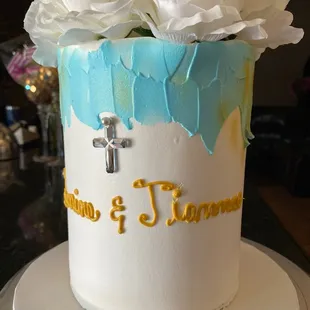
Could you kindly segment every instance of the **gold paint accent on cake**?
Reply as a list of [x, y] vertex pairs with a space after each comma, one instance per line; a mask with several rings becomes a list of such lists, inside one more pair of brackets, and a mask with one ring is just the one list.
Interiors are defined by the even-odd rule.
[[193, 203], [190, 203], [186, 204], [183, 214], [182, 219], [182, 221], [183, 221], [187, 223], [191, 223], [195, 221], [196, 217], [197, 210], [195, 205]]
[[229, 199], [222, 200], [218, 202], [201, 203], [198, 208], [192, 203], [187, 203], [184, 208], [181, 217], [180, 215], [181, 211], [179, 209], [179, 202], [178, 200], [180, 196], [176, 199], [173, 196], [172, 206], [171, 204], [172, 217], [166, 220], [166, 226], [172, 226], [175, 222], [198, 223], [202, 220], [207, 220], [212, 217], [212, 218], [217, 217], [221, 214], [228, 213], [239, 210], [241, 208], [243, 199], [242, 192], [235, 196]]
[[179, 203], [178, 201], [181, 196], [182, 196], [182, 192], [180, 188], [179, 187], [175, 189], [174, 189], [172, 193], [173, 200], [172, 203], [172, 218], [166, 220], [166, 224], [167, 226], [171, 226], [174, 222], [178, 221], [182, 221], [182, 217], [179, 213]]
[[242, 135], [241, 120], [240, 109], [233, 111], [229, 118], [228, 119], [231, 128], [230, 129], [230, 142], [232, 146], [232, 149], [239, 153], [240, 149], [243, 153], [244, 149], [244, 144], [243, 140]]
[[148, 183], [144, 180], [142, 179], [138, 179], [140, 180], [136, 180], [133, 184], [133, 187], [137, 189], [146, 188], [148, 188], [149, 195], [150, 199], [150, 203], [152, 210], [153, 214], [153, 218], [151, 221], [149, 215], [144, 213], [140, 215], [138, 219], [141, 224], [147, 227], [154, 227], [156, 224], [158, 220], [158, 210], [157, 206], [154, 191], [154, 187], [156, 186], [160, 186], [161, 191], [171, 191], [175, 189], [176, 189], [176, 185], [170, 182], [162, 181], [157, 181]]
[[[166, 220], [166, 224], [168, 227], [177, 222], [194, 223], [198, 223], [202, 220], [207, 220], [211, 218], [217, 217], [221, 214], [230, 213], [238, 210], [242, 207], [243, 195], [241, 192], [237, 195], [231, 198], [227, 198], [217, 202], [205, 202], [201, 203], [197, 206], [193, 203], [187, 203], [182, 210], [180, 203], [180, 199], [182, 196], [182, 185], [177, 185], [170, 182], [164, 181], [147, 182], [140, 178], [133, 183], [133, 187], [137, 189], [147, 188], [148, 190], [150, 200], [150, 204], [153, 214], [152, 220], [149, 214], [144, 213], [139, 216], [139, 222], [146, 227], [154, 227], [158, 221], [158, 208], [155, 195], [155, 187], [159, 186], [161, 191], [170, 192], [172, 196], [171, 209], [171, 218]], [[75, 189], [72, 194], [67, 191], [66, 182], [66, 171], [64, 168], [63, 173], [65, 182], [64, 193], [64, 203], [67, 208], [72, 210], [77, 214], [90, 220], [96, 222], [100, 219], [101, 215], [100, 211], [95, 209], [92, 203], [80, 200], [76, 197], [80, 194], [79, 190]], [[116, 216], [116, 212], [122, 212], [126, 210], [126, 208], [123, 204], [123, 199], [120, 195], [112, 199], [112, 208], [110, 211], [110, 216], [111, 220], [118, 223], [118, 233], [122, 235], [125, 231], [125, 224], [126, 216], [122, 215]]]
[[72, 210], [77, 214], [84, 218], [86, 218], [92, 221], [93, 222], [97, 222], [100, 218], [101, 214], [99, 210], [95, 210], [94, 205], [93, 207], [92, 203], [83, 201], [76, 198], [77, 195], [79, 195], [79, 190], [75, 189], [73, 194], [68, 193], [66, 185], [66, 171], [67, 170], [63, 169], [64, 183], [64, 203], [65, 207]]
[[[245, 106], [250, 106], [253, 100], [253, 94], [254, 76], [254, 72], [255, 62], [249, 61], [249, 60], [245, 62], [244, 70], [246, 79], [243, 97], [243, 103], [241, 103]], [[250, 109], [246, 115], [246, 119], [242, 120], [241, 119], [242, 123], [246, 122], [246, 127], [247, 135], [251, 133], [250, 123], [251, 125], [251, 118], [252, 114]]]
[[220, 211], [220, 205], [218, 203], [212, 202], [210, 206], [210, 210], [212, 218], [213, 217], [217, 217], [219, 215]]
[[240, 209], [242, 204], [243, 197], [241, 192], [237, 195], [231, 198], [229, 198], [216, 202], [201, 203], [198, 207], [193, 203], [186, 203], [182, 212], [179, 199], [182, 197], [182, 186], [178, 186], [170, 182], [162, 181], [151, 182], [147, 183], [144, 179], [139, 179], [133, 183], [133, 188], [148, 188], [150, 200], [150, 204], [153, 212], [153, 219], [151, 220], [149, 214], [141, 214], [139, 217], [139, 222], [147, 227], [153, 227], [157, 224], [158, 218], [158, 208], [154, 191], [155, 186], [160, 186], [161, 191], [172, 191], [172, 198], [171, 209], [172, 217], [166, 220], [166, 224], [168, 227], [177, 222], [194, 223], [198, 223], [202, 220], [207, 220], [212, 217], [212, 218], [217, 217], [221, 214], [229, 213]]
[[118, 196], [112, 199], [112, 206], [113, 206], [110, 212], [110, 216], [111, 220], [115, 222], [119, 222], [118, 228], [118, 232], [119, 234], [123, 234], [125, 232], [124, 223], [126, 218], [125, 215], [121, 215], [117, 217], [115, 214], [117, 212], [122, 212], [126, 210], [126, 207], [122, 205], [123, 203], [123, 198], [120, 196]]
[[[209, 219], [211, 215], [210, 210], [210, 203], [201, 203], [198, 208], [198, 211], [196, 215], [195, 222], [195, 223], [199, 223], [202, 217], [203, 221], [204, 220], [208, 220]], [[203, 219], [202, 216], [202, 214], [203, 215]]]

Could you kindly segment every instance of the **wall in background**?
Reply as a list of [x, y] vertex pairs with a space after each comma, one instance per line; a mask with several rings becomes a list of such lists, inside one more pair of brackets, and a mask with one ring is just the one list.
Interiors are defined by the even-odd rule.
[[256, 71], [254, 91], [254, 105], [259, 106], [294, 106], [296, 103], [296, 99], [291, 90], [291, 85], [294, 80], [302, 75], [305, 64], [310, 56], [310, 0], [291, 0], [288, 9], [294, 14], [295, 18], [294, 23], [296, 27], [304, 28], [305, 32], [305, 38], [297, 45], [290, 45], [282, 47], [276, 50], [268, 50], [261, 58], [258, 62], [256, 67]]
[[0, 11], [0, 43], [11, 39], [23, 33], [23, 23], [24, 17], [32, 1], [33, 0], [19, 0], [15, 1], [9, 0], [1, 0], [1, 4], [4, 4]]

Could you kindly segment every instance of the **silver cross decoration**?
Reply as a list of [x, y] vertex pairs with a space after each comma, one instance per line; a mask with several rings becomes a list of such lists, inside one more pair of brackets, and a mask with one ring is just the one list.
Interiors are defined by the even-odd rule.
[[113, 120], [109, 117], [105, 117], [102, 119], [102, 123], [104, 127], [104, 133], [105, 137], [101, 138], [97, 138], [93, 140], [93, 146], [96, 148], [105, 148], [106, 166], [106, 171], [111, 174], [115, 172], [116, 171], [115, 156], [115, 151], [118, 149], [126, 148], [127, 140], [125, 139], [115, 138], [115, 128], [113, 124]]

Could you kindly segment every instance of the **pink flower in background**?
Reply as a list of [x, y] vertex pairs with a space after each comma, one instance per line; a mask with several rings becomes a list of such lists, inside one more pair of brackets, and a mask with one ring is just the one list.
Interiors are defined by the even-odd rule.
[[15, 53], [15, 54], [9, 63], [7, 67], [7, 69], [12, 78], [18, 83], [22, 85], [25, 83], [23, 83], [25, 79], [25, 78], [38, 72], [41, 66], [37, 64], [33, 61], [32, 57], [36, 49], [35, 47], [25, 47], [24, 49]]

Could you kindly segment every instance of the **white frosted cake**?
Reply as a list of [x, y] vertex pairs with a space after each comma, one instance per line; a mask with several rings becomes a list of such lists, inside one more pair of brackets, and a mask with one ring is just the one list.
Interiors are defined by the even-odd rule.
[[61, 86], [61, 103], [65, 140], [66, 168], [65, 206], [69, 208], [69, 248], [71, 284], [74, 294], [84, 308], [88, 310], [111, 309], [179, 309], [220, 309], [231, 302], [238, 289], [239, 256], [245, 158], [252, 99], [252, 84], [254, 64], [252, 47], [242, 42], [201, 43], [186, 46], [147, 38], [138, 38], [67, 47], [59, 52], [59, 70]]
[[[287, 1], [263, 1], [256, 4], [252, 1], [147, 0], [143, 1], [123, 0], [109, 1], [35, 0], [26, 16], [25, 27], [38, 48], [34, 58], [43, 65], [59, 66], [61, 108], [65, 145], [65, 181], [64, 204], [68, 209], [70, 282], [75, 297], [85, 310], [219, 310], [229, 305], [237, 294], [239, 283], [240, 240], [246, 148], [251, 135], [250, 129], [254, 68], [255, 61], [265, 48], [298, 41], [302, 38], [303, 32], [290, 26], [292, 19], [290, 13], [284, 11]], [[148, 34], [157, 38], [137, 37], [137, 34]]]

